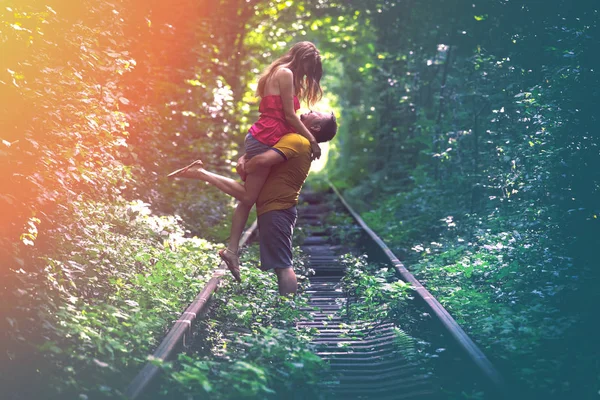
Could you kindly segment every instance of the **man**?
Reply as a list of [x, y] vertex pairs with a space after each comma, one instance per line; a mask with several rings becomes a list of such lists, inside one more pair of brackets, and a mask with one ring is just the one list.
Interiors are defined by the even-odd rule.
[[[308, 175], [311, 163], [311, 147], [309, 141], [299, 134], [292, 133], [286, 135], [269, 150], [246, 161], [244, 156], [238, 162], [238, 172], [243, 180], [247, 173], [251, 173], [261, 167], [271, 168], [270, 172], [256, 202], [259, 231], [261, 270], [274, 269], [278, 280], [279, 291], [282, 296], [297, 292], [297, 282], [292, 263], [292, 237], [297, 215], [296, 207], [300, 191]], [[241, 201], [245, 201], [246, 192], [243, 185], [234, 180], [208, 171], [201, 167], [201, 162], [194, 165], [178, 176], [204, 180], [230, 195]], [[337, 132], [337, 123], [333, 113], [311, 112], [301, 115], [301, 121], [310, 131], [319, 143], [331, 140]]]

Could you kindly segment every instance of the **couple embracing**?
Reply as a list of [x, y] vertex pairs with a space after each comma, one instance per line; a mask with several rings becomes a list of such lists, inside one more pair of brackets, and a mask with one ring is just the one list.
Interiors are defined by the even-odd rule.
[[235, 279], [241, 283], [238, 252], [239, 242], [251, 208], [256, 203], [259, 233], [261, 270], [275, 270], [281, 296], [297, 292], [297, 282], [292, 260], [292, 237], [297, 215], [296, 207], [300, 191], [308, 175], [312, 159], [320, 158], [321, 150], [318, 144], [332, 139], [337, 131], [337, 123], [334, 114], [314, 111], [298, 116], [296, 112], [300, 107], [300, 100], [305, 101], [310, 108], [323, 96], [320, 81], [323, 73], [321, 57], [316, 47], [311, 42], [299, 42], [267, 68], [259, 80], [257, 93], [261, 98], [259, 109], [260, 117], [250, 129], [245, 139], [246, 153], [238, 160], [237, 171], [244, 183], [211, 172], [203, 168], [202, 162], [198, 160], [183, 168], [173, 172], [168, 176], [197, 179], [205, 181], [239, 200], [233, 216], [229, 246], [218, 253]]

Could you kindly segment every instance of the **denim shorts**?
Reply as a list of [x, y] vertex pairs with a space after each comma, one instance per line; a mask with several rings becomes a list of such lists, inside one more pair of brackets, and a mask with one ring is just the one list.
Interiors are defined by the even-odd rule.
[[272, 147], [265, 144], [256, 139], [251, 133], [247, 133], [245, 140], [245, 149], [246, 159], [250, 159], [255, 156], [260, 154], [272, 148]]
[[295, 206], [288, 209], [270, 211], [263, 214], [258, 217], [258, 223], [260, 247], [260, 255], [261, 269], [265, 271], [271, 269], [292, 267], [292, 240], [293, 232], [297, 218], [297, 211]]

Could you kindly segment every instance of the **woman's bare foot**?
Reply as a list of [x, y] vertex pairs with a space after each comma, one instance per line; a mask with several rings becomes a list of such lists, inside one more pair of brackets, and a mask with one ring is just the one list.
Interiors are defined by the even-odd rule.
[[203, 164], [201, 160], [197, 160], [186, 166], [184, 167], [176, 170], [167, 175], [167, 177], [171, 178], [172, 177], [193, 177], [188, 175], [190, 174], [186, 174], [191, 168], [195, 166], [200, 166], [200, 168]]
[[218, 254], [222, 259], [225, 263], [236, 281], [241, 282], [240, 270], [239, 265], [239, 258], [237, 254], [228, 248], [224, 248], [226, 249], [219, 250]]

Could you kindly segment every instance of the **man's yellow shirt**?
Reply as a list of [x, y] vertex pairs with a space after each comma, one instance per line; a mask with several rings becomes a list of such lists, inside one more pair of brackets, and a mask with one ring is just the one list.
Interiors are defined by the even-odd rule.
[[311, 147], [309, 141], [300, 134], [291, 133], [284, 136], [274, 145], [272, 149], [266, 151], [276, 151], [284, 157], [285, 161], [272, 167], [268, 177], [260, 193], [256, 203], [257, 213], [259, 216], [270, 211], [287, 209], [295, 206], [298, 202], [299, 195], [302, 187], [308, 175], [311, 164]]

